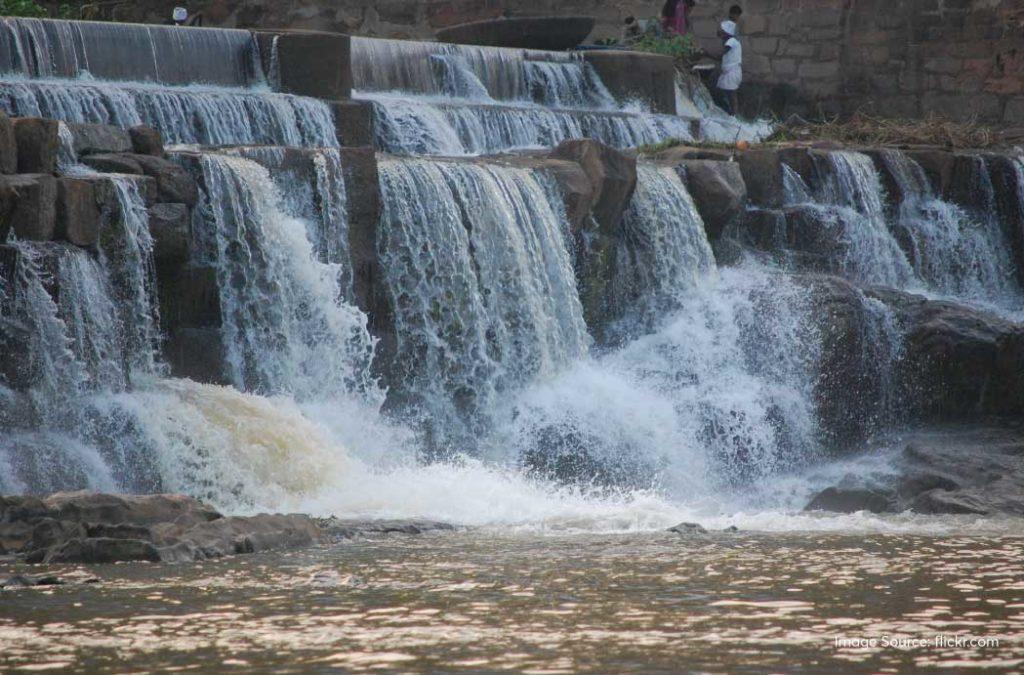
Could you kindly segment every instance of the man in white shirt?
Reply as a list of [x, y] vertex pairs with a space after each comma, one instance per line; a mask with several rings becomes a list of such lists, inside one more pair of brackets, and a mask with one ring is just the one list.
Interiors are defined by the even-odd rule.
[[725, 104], [726, 111], [731, 115], [736, 115], [738, 111], [738, 101], [737, 92], [742, 80], [742, 45], [736, 37], [737, 29], [735, 21], [722, 21], [717, 35], [723, 40], [724, 50], [720, 58], [721, 64], [721, 73], [717, 81], [716, 88], [720, 90], [721, 98]]

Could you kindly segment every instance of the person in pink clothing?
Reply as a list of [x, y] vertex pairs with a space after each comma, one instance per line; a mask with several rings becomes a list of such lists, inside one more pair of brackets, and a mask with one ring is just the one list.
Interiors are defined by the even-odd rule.
[[695, 4], [695, 0], [666, 0], [661, 12], [661, 21], [663, 29], [670, 34], [684, 35], [690, 31], [690, 23], [689, 19], [691, 10]]

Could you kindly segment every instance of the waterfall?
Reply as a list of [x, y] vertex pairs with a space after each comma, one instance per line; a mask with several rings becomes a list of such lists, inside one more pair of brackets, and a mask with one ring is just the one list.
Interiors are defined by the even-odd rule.
[[356, 390], [373, 398], [377, 388], [367, 372], [374, 347], [363, 314], [344, 300], [339, 263], [320, 261], [308, 234], [313, 226], [286, 209], [280, 192], [266, 168], [246, 158], [206, 153], [199, 158], [197, 179], [204, 186], [202, 204], [194, 226], [203, 230], [200, 236], [214, 248], [208, 253], [217, 269], [226, 361], [230, 381], [242, 390], [268, 394], [287, 393], [300, 400], [326, 399]]
[[464, 428], [468, 437], [487, 431], [483, 419], [507, 392], [534, 378], [552, 374], [586, 352], [588, 340], [567, 247], [568, 226], [560, 199], [543, 177], [525, 170], [467, 163], [407, 160], [382, 162], [380, 169], [384, 208], [377, 241], [395, 312], [397, 337], [395, 380], [414, 411], [439, 422], [457, 437], [457, 428]]
[[593, 138], [613, 147], [624, 148], [656, 143], [667, 138], [692, 140], [689, 122], [679, 117], [664, 115], [591, 112], [581, 112], [531, 107], [522, 107], [438, 104], [412, 99], [376, 95], [369, 99], [374, 102], [377, 144], [380, 149], [397, 154], [424, 154], [450, 156], [497, 153], [511, 150], [554, 146], [566, 139]]
[[560, 108], [615, 110], [619, 107], [593, 68], [580, 57], [570, 53], [364, 38], [353, 37], [352, 43], [353, 88], [363, 94], [401, 91], [408, 96], [455, 97], [487, 103], [501, 102], [537, 103]]
[[633, 321], [649, 319], [673, 308], [684, 293], [716, 272], [714, 257], [704, 229], [704, 224], [693, 201], [675, 169], [640, 163], [638, 170], [637, 188], [623, 218], [622, 239], [616, 251], [616, 272], [609, 292], [614, 306], [631, 309], [628, 319]]
[[74, 78], [84, 75], [97, 79], [139, 81], [178, 85], [204, 83], [230, 86], [249, 86], [263, 81], [258, 49], [252, 34], [244, 30], [198, 29], [150, 25], [46, 20], [22, 18], [2, 18], [0, 22], [0, 72], [16, 73], [39, 78]]
[[0, 109], [13, 116], [30, 116], [54, 118], [69, 122], [110, 124], [124, 128], [144, 124], [157, 128], [169, 144], [259, 144], [334, 147], [338, 146], [332, 112], [326, 103], [312, 99], [284, 94], [261, 93], [248, 90], [195, 86], [176, 88], [147, 84], [57, 80], [7, 80], [0, 83]]
[[[864, 283], [881, 284], [902, 288], [910, 285], [914, 278], [913, 269], [888, 227], [880, 177], [871, 159], [864, 154], [850, 151], [835, 151], [827, 154], [824, 158], [816, 157], [822, 178], [815, 186], [813, 203], [801, 204], [806, 214], [815, 219], [818, 225], [836, 244], [830, 263], [836, 272], [847, 278]], [[788, 192], [800, 199], [805, 197], [791, 175], [787, 182]]]
[[565, 480], [592, 480], [636, 487], [656, 486], [692, 505], [724, 499], [732, 489], [750, 491], [759, 479], [813, 460], [820, 454], [813, 394], [817, 343], [806, 308], [806, 292], [781, 275], [768, 274], [754, 268], [725, 269], [678, 296], [676, 310], [665, 314], [652, 332], [594, 359], [581, 361], [560, 376], [528, 387], [516, 400], [516, 412], [498, 432], [496, 445], [511, 447], [541, 473]]
[[965, 209], [937, 198], [922, 168], [902, 152], [895, 150], [885, 150], [882, 155], [886, 166], [895, 180], [901, 198], [895, 226], [916, 273], [930, 288], [942, 293], [973, 300], [1020, 304], [1020, 289], [1015, 281], [1015, 271], [1008, 244], [995, 214], [990, 180], [980, 186], [971, 192], [989, 203], [989, 208], [970, 214]]

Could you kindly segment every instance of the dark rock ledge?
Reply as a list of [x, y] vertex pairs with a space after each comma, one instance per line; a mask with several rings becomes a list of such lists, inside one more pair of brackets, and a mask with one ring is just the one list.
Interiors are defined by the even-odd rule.
[[427, 521], [399, 520], [368, 521], [313, 518], [303, 514], [262, 514], [251, 516], [224, 516], [196, 499], [180, 495], [116, 495], [87, 492], [69, 492], [42, 498], [27, 496], [0, 496], [0, 558], [29, 563], [106, 563], [136, 561], [161, 562], [189, 562], [263, 551], [300, 548], [341, 539], [398, 534], [414, 535], [429, 531], [455, 529], [449, 524]]

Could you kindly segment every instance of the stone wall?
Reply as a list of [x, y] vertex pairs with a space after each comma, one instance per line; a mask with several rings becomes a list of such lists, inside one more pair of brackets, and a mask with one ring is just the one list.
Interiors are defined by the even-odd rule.
[[[746, 10], [740, 26], [745, 48], [745, 86], [741, 96], [748, 115], [770, 110], [780, 114], [850, 113], [858, 109], [899, 116], [916, 116], [935, 113], [961, 119], [975, 117], [986, 122], [1024, 125], [1024, 5], [1018, 0], [699, 0], [694, 11], [695, 31], [708, 48], [716, 47], [715, 28], [728, 6], [738, 1]], [[654, 17], [662, 5], [658, 0], [201, 0], [187, 4], [194, 11], [202, 11], [207, 25], [268, 28], [279, 27], [344, 32], [371, 36], [430, 39], [436, 29], [462, 22], [514, 14], [582, 14], [595, 16], [599, 22], [591, 38], [617, 37], [625, 16]], [[95, 18], [163, 22], [180, 0], [118, 0], [89, 4]]]

